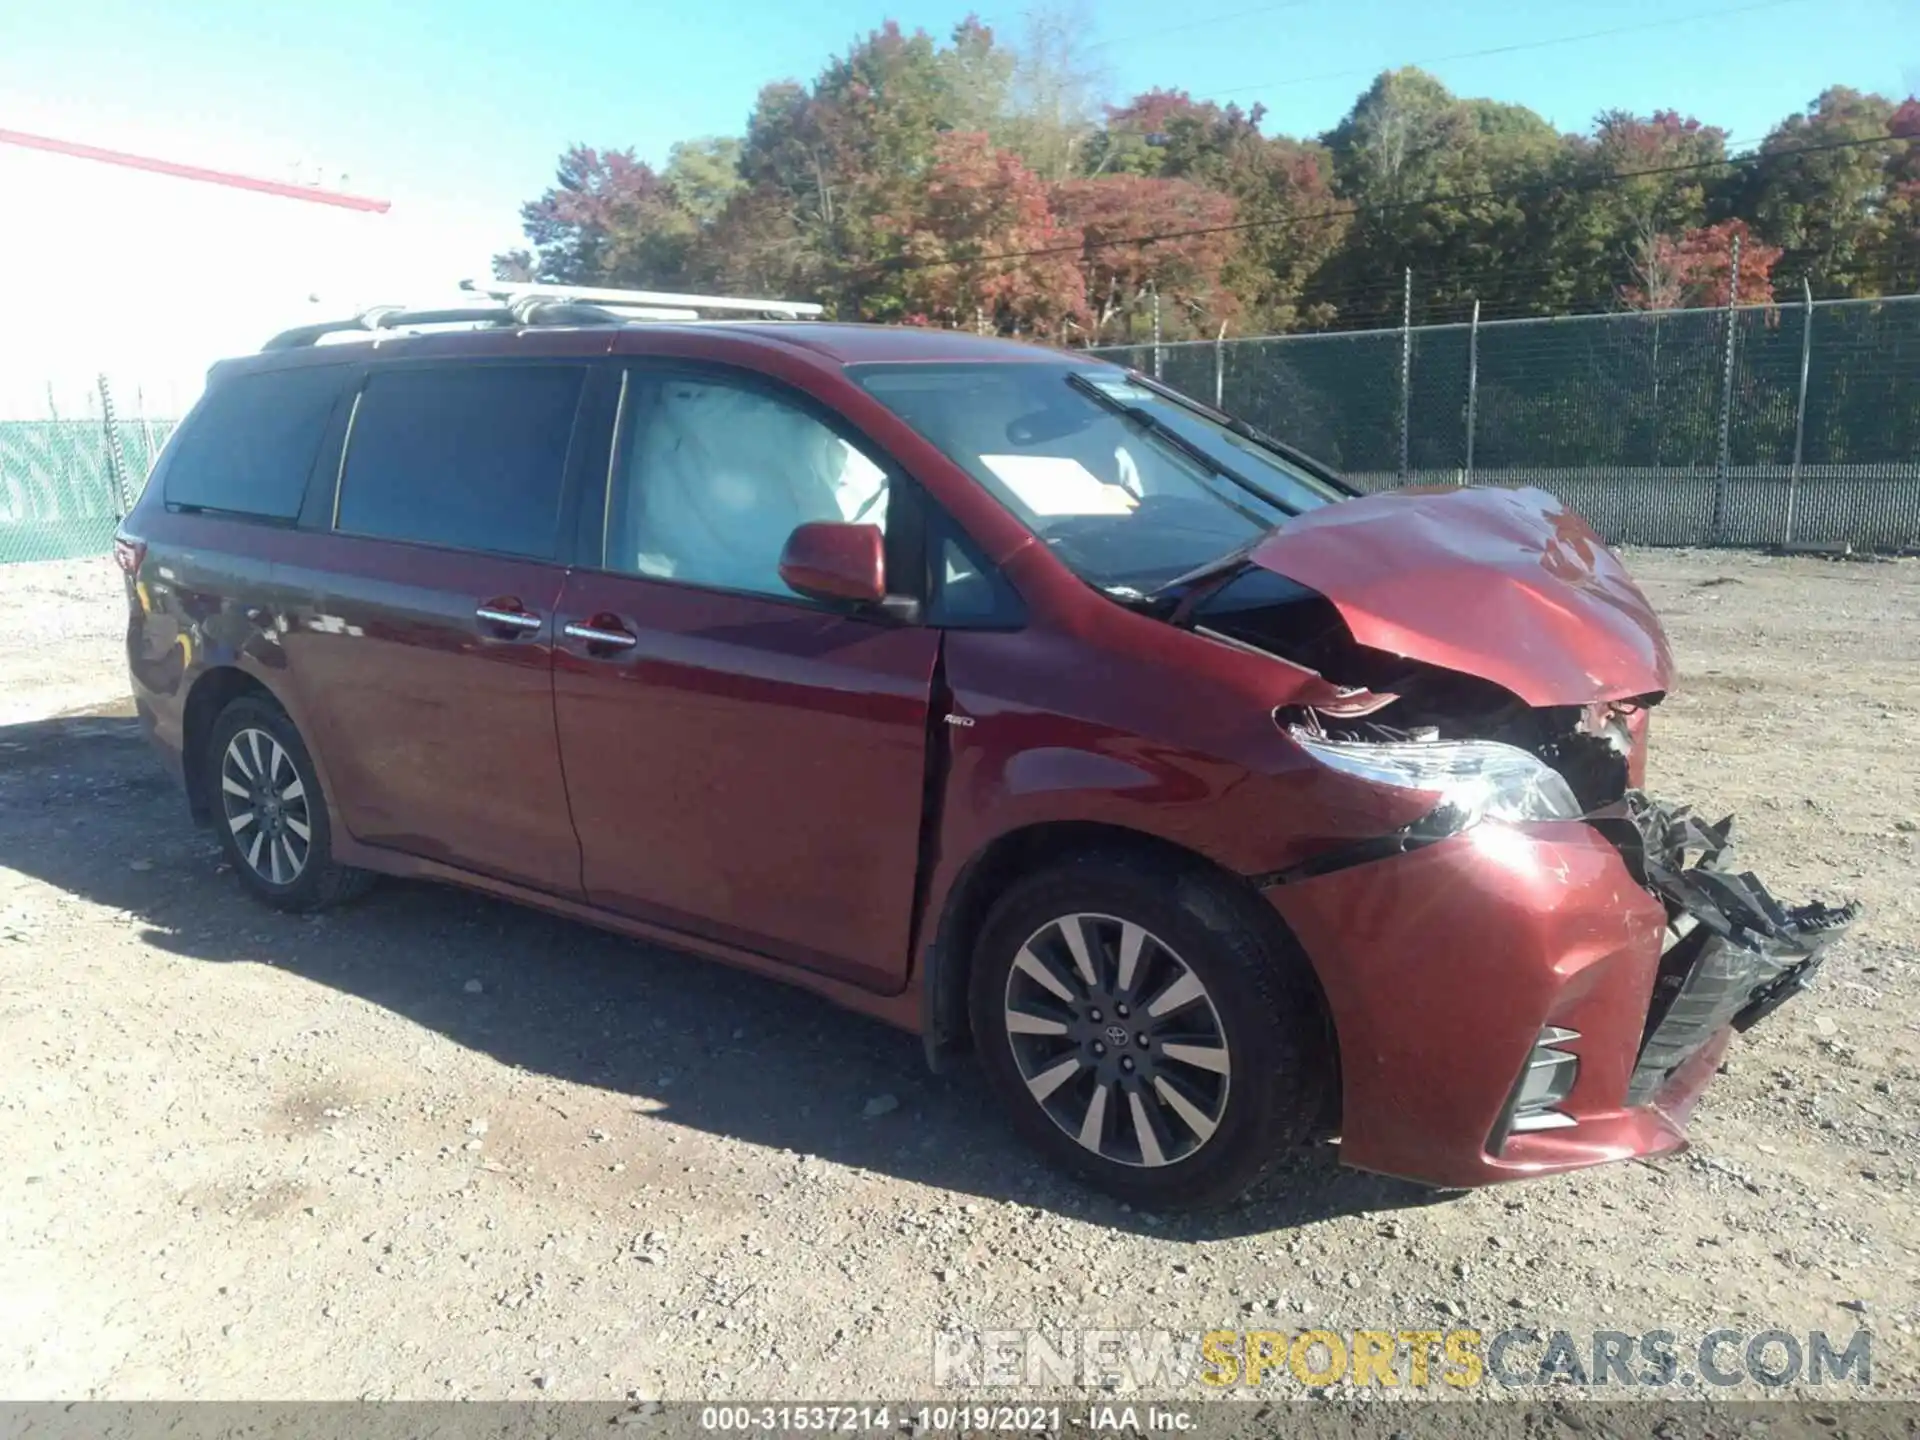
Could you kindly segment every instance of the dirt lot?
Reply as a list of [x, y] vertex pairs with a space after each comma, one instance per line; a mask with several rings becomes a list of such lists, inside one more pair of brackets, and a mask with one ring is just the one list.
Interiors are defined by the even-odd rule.
[[1746, 817], [1746, 858], [1786, 895], [1860, 896], [1871, 914], [1834, 954], [1821, 987], [1745, 1038], [1696, 1116], [1690, 1155], [1448, 1198], [1308, 1160], [1250, 1205], [1202, 1221], [1135, 1214], [1055, 1180], [1013, 1144], [971, 1073], [928, 1078], [915, 1041], [770, 983], [447, 889], [388, 883], [352, 909], [306, 921], [249, 904], [123, 718], [54, 716], [119, 693], [117, 585], [107, 564], [9, 569], [11, 631], [0, 638], [0, 1390], [9, 1397], [446, 1397], [929, 1396], [934, 1329], [1500, 1327], [1872, 1331], [1875, 1390], [1920, 1395], [1920, 1208], [1914, 1204], [1920, 1106], [1920, 566], [1643, 551], [1629, 558], [1669, 620], [1686, 681], [1655, 718], [1654, 789]]

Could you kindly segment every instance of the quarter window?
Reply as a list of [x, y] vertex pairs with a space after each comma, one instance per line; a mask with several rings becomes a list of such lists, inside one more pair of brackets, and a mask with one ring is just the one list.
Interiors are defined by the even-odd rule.
[[321, 365], [235, 375], [212, 388], [180, 436], [166, 472], [163, 495], [169, 505], [280, 520], [297, 517], [322, 437], [348, 372], [342, 365]]
[[721, 382], [629, 373], [624, 404], [628, 427], [610, 501], [605, 564], [614, 571], [736, 591], [795, 598], [778, 574], [778, 560], [793, 529], [806, 522], [840, 520], [886, 527], [888, 478], [880, 466], [819, 419], [793, 403], [754, 388]]
[[582, 366], [470, 365], [377, 370], [368, 378], [355, 410], [337, 501], [336, 528], [347, 533], [540, 559], [554, 558], [567, 454], [585, 372]]

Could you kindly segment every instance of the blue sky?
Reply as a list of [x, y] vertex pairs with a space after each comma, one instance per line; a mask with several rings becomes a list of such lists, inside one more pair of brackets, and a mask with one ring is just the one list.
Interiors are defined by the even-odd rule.
[[[431, 203], [501, 246], [516, 238], [515, 206], [547, 183], [555, 155], [571, 141], [630, 147], [657, 161], [676, 137], [738, 131], [762, 82], [813, 75], [827, 57], [886, 17], [944, 32], [964, 10], [929, 0], [552, 0], [330, 1], [295, 5], [268, 0], [80, 0], [38, 5], [15, 2], [0, 38], [0, 128], [55, 129], [65, 137], [284, 176], [298, 162], [401, 206]], [[1565, 129], [1584, 129], [1601, 108], [1681, 108], [1748, 141], [1831, 82], [1902, 93], [1920, 83], [1920, 0], [1615, 0], [1605, 5], [1536, 0], [1186, 0], [1088, 0], [1084, 13], [1118, 99], [1154, 83], [1270, 108], [1269, 128], [1310, 135], [1335, 123], [1376, 70], [1403, 63], [1424, 63], [1458, 91], [1528, 104]], [[1017, 36], [1023, 0], [985, 0], [982, 16]], [[1504, 54], [1446, 57], [1606, 30], [1621, 32]]]

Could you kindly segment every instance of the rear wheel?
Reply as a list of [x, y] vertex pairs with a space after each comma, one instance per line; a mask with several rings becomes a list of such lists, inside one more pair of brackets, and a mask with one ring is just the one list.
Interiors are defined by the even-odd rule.
[[1276, 925], [1222, 879], [1120, 856], [1090, 856], [1020, 881], [996, 904], [984, 927], [972, 974], [972, 1027], [988, 1076], [1021, 1133], [1057, 1163], [1116, 1197], [1159, 1208], [1206, 1207], [1235, 1199], [1311, 1133], [1320, 1114], [1330, 1069], [1317, 1002], [1301, 956]]
[[294, 724], [277, 705], [261, 696], [246, 695], [228, 704], [213, 727], [207, 761], [219, 840], [242, 884], [257, 897], [278, 908], [309, 912], [343, 901], [364, 890], [371, 878], [366, 872], [340, 865], [331, 858], [331, 819], [309, 754]]

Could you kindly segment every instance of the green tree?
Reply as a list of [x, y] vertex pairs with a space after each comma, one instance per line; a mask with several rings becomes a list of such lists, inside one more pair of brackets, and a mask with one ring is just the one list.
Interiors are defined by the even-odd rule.
[[897, 312], [904, 300], [890, 273], [874, 266], [894, 248], [896, 239], [884, 220], [909, 208], [935, 157], [937, 141], [957, 117], [992, 115], [1002, 108], [1004, 72], [989, 29], [970, 19], [955, 29], [952, 44], [942, 47], [923, 31], [907, 34], [890, 21], [830, 63], [809, 88], [788, 82], [764, 89], [748, 126], [738, 168], [751, 201], [737, 199], [755, 220], [753, 226], [730, 226], [727, 235], [783, 236], [777, 247], [757, 238], [749, 247], [763, 259], [775, 249], [794, 249], [794, 282], [838, 301], [842, 313]]
[[711, 225], [725, 209], [728, 202], [745, 186], [740, 174], [742, 142], [736, 137], [707, 137], [674, 143], [664, 177], [680, 206], [701, 226]]
[[1890, 148], [1871, 144], [1790, 153], [1887, 134], [1895, 108], [1888, 98], [1837, 86], [1824, 91], [1807, 110], [1788, 117], [1768, 135], [1737, 204], [1739, 214], [1751, 218], [1761, 237], [1785, 250], [1784, 270], [1791, 276], [1807, 275], [1817, 296], [1862, 296], [1876, 293], [1879, 267], [1888, 239], [1882, 206]]
[[1543, 232], [1541, 199], [1552, 190], [1571, 142], [1530, 109], [1483, 100], [1460, 100], [1430, 74], [1409, 68], [1381, 74], [1327, 139], [1340, 197], [1360, 208], [1338, 256], [1322, 269], [1311, 296], [1355, 320], [1389, 324], [1398, 318], [1401, 270], [1412, 266], [1423, 274], [1422, 300], [1431, 317], [1449, 318], [1477, 296], [1518, 311], [1537, 307], [1537, 258], [1531, 266], [1515, 266], [1515, 257], [1542, 257], [1549, 236]]
[[1539, 275], [1539, 302], [1550, 311], [1605, 308], [1623, 285], [1645, 294], [1660, 294], [1672, 278], [1663, 268], [1670, 252], [1662, 247], [1664, 239], [1706, 226], [1731, 171], [1718, 168], [1677, 169], [1725, 160], [1727, 132], [1673, 111], [1658, 111], [1646, 118], [1611, 110], [1598, 118], [1592, 140], [1576, 140], [1565, 153], [1560, 187], [1543, 200], [1542, 219], [1551, 237], [1551, 267]]

